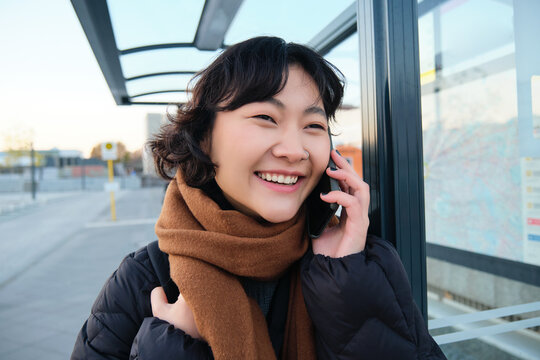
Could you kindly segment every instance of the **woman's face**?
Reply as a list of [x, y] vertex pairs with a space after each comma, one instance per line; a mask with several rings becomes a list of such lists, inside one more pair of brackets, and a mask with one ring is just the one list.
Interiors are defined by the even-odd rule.
[[233, 111], [218, 112], [212, 133], [211, 150], [210, 158], [216, 165], [216, 180], [226, 197], [236, 209], [248, 215], [274, 223], [290, 220], [297, 212], [320, 178], [328, 163], [330, 148], [327, 119], [317, 86], [308, 74], [300, 66], [290, 66], [288, 80], [283, 90], [267, 101], [247, 104]]

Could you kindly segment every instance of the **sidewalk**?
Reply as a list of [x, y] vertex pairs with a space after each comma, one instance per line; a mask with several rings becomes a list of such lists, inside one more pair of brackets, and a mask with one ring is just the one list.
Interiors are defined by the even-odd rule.
[[37, 192], [35, 200], [32, 199], [32, 194], [29, 192], [5, 193], [0, 193], [0, 216], [5, 216], [6, 214], [10, 214], [14, 212], [19, 212], [30, 207], [40, 206], [56, 199], [59, 199], [76, 195], [81, 193], [81, 191], [68, 191], [64, 192]]
[[[67, 241], [79, 231], [89, 221], [108, 209], [110, 202], [108, 193], [102, 192], [76, 192], [63, 194], [46, 194], [42, 196], [40, 202], [24, 207], [21, 206], [19, 210], [0, 217], [0, 233], [2, 237], [0, 244], [0, 285], [11, 279], [30, 264], [35, 263], [51, 250], [57, 248], [62, 242]], [[115, 198], [120, 199], [124, 196], [125, 192], [119, 192]]]
[[[14, 216], [0, 217], [0, 232], [2, 236], [0, 247], [2, 269], [0, 283], [0, 358], [4, 360], [25, 359], [69, 359], [77, 334], [88, 315], [92, 304], [104, 282], [117, 267], [125, 255], [155, 239], [153, 224], [159, 215], [163, 188], [150, 188], [123, 192], [117, 196], [117, 223], [110, 222], [108, 193], [79, 193], [24, 210]], [[4, 270], [10, 275], [4, 277]], [[4, 269], [4, 261], [9, 265]]]

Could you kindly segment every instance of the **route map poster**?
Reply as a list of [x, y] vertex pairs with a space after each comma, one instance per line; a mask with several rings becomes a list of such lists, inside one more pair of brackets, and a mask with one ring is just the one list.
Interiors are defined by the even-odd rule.
[[522, 158], [522, 182], [523, 224], [524, 262], [536, 265], [540, 265], [540, 158]]

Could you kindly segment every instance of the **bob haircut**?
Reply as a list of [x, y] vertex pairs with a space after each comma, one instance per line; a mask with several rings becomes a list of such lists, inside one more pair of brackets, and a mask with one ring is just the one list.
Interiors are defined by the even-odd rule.
[[209, 66], [197, 74], [192, 79], [195, 83], [190, 101], [184, 105], [179, 107], [176, 116], [169, 115], [170, 123], [162, 127], [159, 134], [148, 143], [153, 155], [156, 168], [160, 176], [169, 180], [173, 179], [169, 174], [179, 167], [187, 185], [200, 188], [215, 177], [215, 166], [206, 152], [211, 141], [211, 133], [217, 111], [231, 111], [249, 103], [266, 101], [281, 91], [287, 82], [289, 65], [298, 65], [313, 79], [318, 88], [328, 120], [334, 120], [335, 113], [342, 101], [344, 85], [344, 76], [339, 70], [310, 48], [294, 43], [286, 43], [283, 39], [275, 37], [256, 37], [234, 45], [228, 48]]

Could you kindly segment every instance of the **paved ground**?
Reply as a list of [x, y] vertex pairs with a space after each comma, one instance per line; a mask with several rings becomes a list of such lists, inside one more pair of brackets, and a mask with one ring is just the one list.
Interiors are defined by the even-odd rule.
[[31, 193], [27, 192], [10, 193], [0, 192], [0, 216], [4, 216], [11, 213], [15, 213], [30, 207], [35, 207], [43, 205], [46, 203], [60, 198], [69, 197], [75, 194], [79, 194], [81, 192], [66, 191], [62, 192], [40, 192], [36, 193], [36, 198], [32, 199]]
[[6, 360], [19, 359], [68, 359], [78, 332], [89, 313], [92, 303], [104, 282], [117, 266], [125, 255], [155, 239], [153, 224], [159, 214], [163, 188], [154, 188], [118, 193], [117, 212], [118, 221], [113, 225], [110, 220], [109, 195], [99, 192], [75, 193], [4, 215], [0, 217], [0, 262], [1, 266], [0, 279], [0, 359]]

